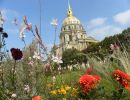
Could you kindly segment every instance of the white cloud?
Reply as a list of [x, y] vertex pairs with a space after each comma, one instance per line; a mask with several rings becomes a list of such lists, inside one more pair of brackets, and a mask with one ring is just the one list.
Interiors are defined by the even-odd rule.
[[128, 10], [117, 14], [113, 17], [115, 22], [119, 22], [117, 23], [125, 25], [129, 23], [130, 23], [130, 9]]
[[99, 28], [95, 28], [89, 31], [89, 35], [92, 36], [97, 39], [100, 40], [104, 39], [105, 37], [112, 36], [112, 35], [120, 33], [122, 30], [121, 28], [110, 25], [105, 25], [107, 26], [103, 26]]
[[89, 27], [91, 28], [99, 26], [104, 25], [107, 19], [108, 18], [94, 18], [96, 19], [92, 19], [89, 23]]

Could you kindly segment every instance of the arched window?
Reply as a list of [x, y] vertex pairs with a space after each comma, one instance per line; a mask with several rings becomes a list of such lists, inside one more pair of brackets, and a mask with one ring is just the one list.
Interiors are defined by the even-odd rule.
[[74, 25], [70, 26], [73, 28], [71, 29], [74, 29]]
[[69, 27], [68, 25], [69, 31], [71, 29], [70, 25]]
[[81, 38], [83, 38], [83, 35], [81, 35]]
[[64, 38], [64, 43], [65, 41], [65, 36]]
[[72, 37], [73, 36], [69, 35], [69, 40], [72, 41]]

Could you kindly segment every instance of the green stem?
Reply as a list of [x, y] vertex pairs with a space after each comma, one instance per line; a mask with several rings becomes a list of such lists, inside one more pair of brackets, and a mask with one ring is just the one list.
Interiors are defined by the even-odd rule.
[[2, 77], [2, 85], [4, 88], [4, 73], [2, 72], [4, 72], [2, 67], [1, 79]]
[[120, 100], [123, 94], [123, 90], [124, 92], [123, 88], [122, 88], [118, 90], [119, 94], [118, 100]]
[[14, 88], [15, 89], [16, 89], [15, 82], [15, 75], [16, 65], [16, 61], [15, 59], [13, 70], [13, 77], [12, 84]]

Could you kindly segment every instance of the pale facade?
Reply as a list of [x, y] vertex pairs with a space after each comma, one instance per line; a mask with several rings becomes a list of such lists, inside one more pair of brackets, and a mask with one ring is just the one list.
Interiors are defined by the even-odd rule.
[[82, 50], [86, 48], [87, 48], [87, 46], [91, 43], [97, 43], [98, 41], [91, 37], [88, 37], [86, 34], [86, 32], [84, 28], [80, 22], [80, 20], [79, 20], [74, 16], [73, 15], [70, 5], [69, 5], [68, 9], [67, 16], [64, 20], [62, 24], [60, 36], [60, 44], [58, 48], [57, 49], [57, 53], [62, 53], [64, 50], [74, 48], [78, 50]]

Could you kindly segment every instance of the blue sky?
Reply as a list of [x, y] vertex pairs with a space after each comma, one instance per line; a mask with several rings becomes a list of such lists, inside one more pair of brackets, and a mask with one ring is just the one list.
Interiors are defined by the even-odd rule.
[[[73, 12], [74, 16], [75, 16], [80, 20], [84, 27], [86, 31], [88, 36], [92, 36], [98, 40], [102, 40], [104, 37], [119, 33], [124, 29], [130, 27], [130, 0], [70, 0], [70, 2]], [[5, 18], [4, 28], [7, 33], [9, 34], [9, 38], [7, 40], [6, 38], [7, 48], [15, 47], [19, 48], [23, 48], [23, 43], [19, 38], [19, 25], [21, 24], [23, 16], [27, 16], [29, 22], [30, 22], [34, 25], [39, 25], [39, 4], [38, 0], [0, 0], [0, 9], [2, 12]], [[46, 46], [50, 46], [53, 44], [54, 38], [54, 29], [51, 25], [50, 23], [54, 17], [58, 19], [57, 40], [57, 45], [59, 42], [59, 37], [60, 31], [62, 24], [62, 22], [66, 16], [68, 5], [68, 0], [41, 0], [42, 8], [42, 31], [41, 33], [43, 41], [46, 45]], [[26, 36], [25, 41], [26, 41], [28, 45], [31, 41], [33, 37], [31, 33], [29, 32], [25, 32]], [[15, 18], [19, 19], [18, 20], [18, 26], [13, 25], [11, 21]]]

